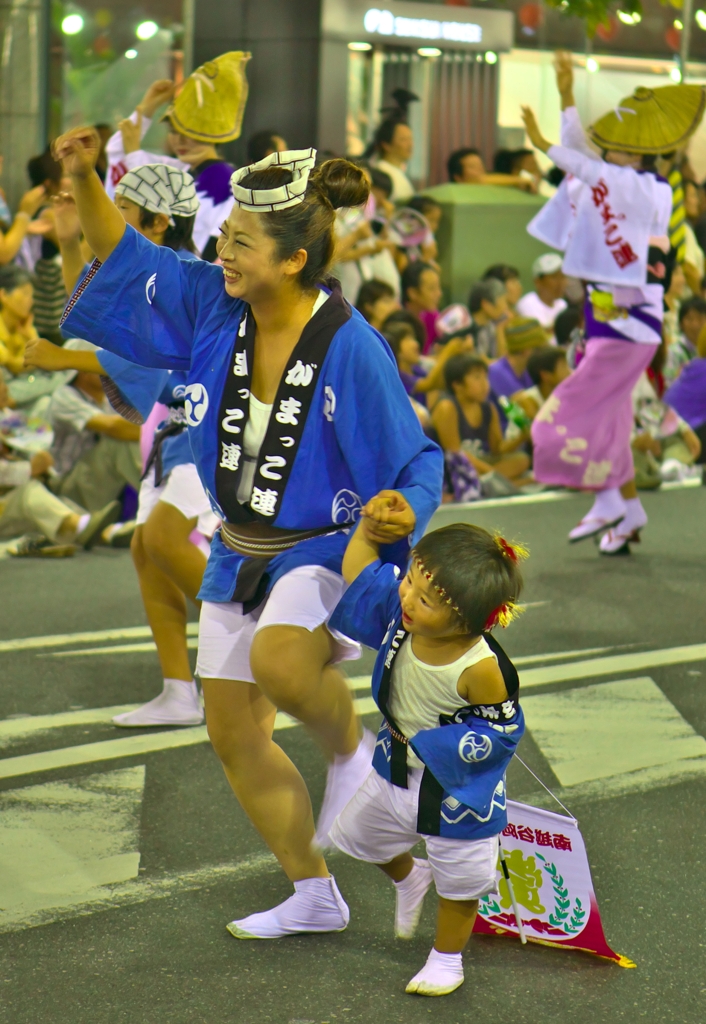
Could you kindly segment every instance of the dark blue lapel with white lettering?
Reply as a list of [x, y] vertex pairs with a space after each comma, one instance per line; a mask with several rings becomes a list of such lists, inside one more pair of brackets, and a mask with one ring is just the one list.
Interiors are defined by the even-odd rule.
[[248, 421], [256, 325], [249, 306], [241, 322], [234, 346], [230, 369], [222, 394], [218, 435], [219, 451], [216, 469], [216, 494], [218, 502], [230, 523], [275, 522], [296, 456], [321, 370], [329, 347], [336, 333], [351, 316], [351, 308], [341, 295], [340, 284], [332, 279], [326, 282], [332, 293], [305, 327], [281, 378], [264, 441], [258, 457], [253, 488], [249, 506], [238, 503], [237, 494], [243, 470], [243, 434]]

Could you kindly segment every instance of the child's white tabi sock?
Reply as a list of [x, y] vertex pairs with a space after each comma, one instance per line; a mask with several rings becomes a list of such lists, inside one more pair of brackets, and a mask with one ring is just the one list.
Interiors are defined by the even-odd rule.
[[295, 894], [281, 904], [267, 911], [253, 914], [243, 919], [233, 921], [227, 925], [227, 930], [235, 937], [241, 939], [273, 939], [295, 934], [321, 932], [340, 932], [347, 927], [350, 916], [349, 909], [338, 888], [334, 878], [330, 876], [326, 878], [317, 877], [294, 882]]
[[414, 936], [422, 912], [425, 895], [432, 883], [433, 879], [431, 867], [427, 860], [414, 858], [413, 868], [407, 877], [400, 882], [395, 882], [396, 896], [395, 927], [395, 934], [397, 938], [410, 939]]
[[372, 758], [375, 746], [375, 738], [369, 730], [365, 729], [358, 746], [352, 754], [345, 756], [336, 755], [333, 762], [328, 767], [325, 793], [317, 824], [316, 843], [322, 849], [328, 848], [332, 845], [328, 834], [335, 819], [366, 780], [372, 769]]
[[626, 504], [618, 488], [610, 488], [596, 492], [593, 505], [580, 522], [569, 534], [569, 540], [575, 542], [593, 536], [621, 520], [625, 514]]
[[461, 986], [464, 981], [464, 974], [461, 953], [440, 953], [433, 947], [423, 969], [415, 975], [408, 984], [405, 991], [409, 994], [415, 994], [427, 996], [441, 996], [449, 994]]
[[166, 678], [160, 695], [144, 705], [131, 712], [126, 712], [112, 718], [114, 724], [121, 727], [142, 727], [166, 725], [191, 726], [201, 724], [205, 718], [195, 680], [188, 682], [183, 680]]
[[647, 524], [648, 518], [639, 497], [625, 500], [625, 516], [617, 526], [609, 530], [601, 539], [599, 546], [601, 553], [609, 555], [629, 553], [629, 542], [639, 542], [639, 531]]

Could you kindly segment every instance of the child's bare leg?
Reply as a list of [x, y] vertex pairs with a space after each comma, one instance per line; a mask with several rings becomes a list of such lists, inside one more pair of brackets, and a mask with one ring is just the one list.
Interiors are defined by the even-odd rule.
[[478, 908], [478, 900], [449, 900], [443, 897], [439, 897], [436, 935], [434, 947], [439, 953], [460, 953], [465, 947], [470, 937], [477, 914]]
[[395, 934], [397, 938], [411, 939], [415, 933], [421, 914], [425, 895], [433, 880], [430, 866], [427, 860], [414, 858], [408, 851], [396, 857], [387, 864], [377, 864], [395, 883], [396, 893]]
[[442, 996], [452, 992], [463, 984], [464, 974], [461, 954], [471, 934], [478, 908], [478, 900], [450, 900], [440, 896], [439, 901], [435, 942], [424, 967], [408, 984], [405, 992], [428, 996]]

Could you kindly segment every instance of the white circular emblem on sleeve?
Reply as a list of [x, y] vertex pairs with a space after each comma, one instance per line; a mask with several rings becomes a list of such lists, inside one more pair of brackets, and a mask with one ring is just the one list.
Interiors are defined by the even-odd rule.
[[492, 750], [492, 743], [489, 737], [481, 735], [472, 731], [468, 731], [461, 739], [458, 746], [458, 752], [461, 759], [467, 763], [473, 763], [485, 760], [490, 754]]
[[194, 383], [187, 386], [184, 390], [186, 419], [189, 426], [198, 426], [204, 418], [209, 406], [209, 399], [207, 391], [203, 384], [199, 383]]
[[341, 489], [335, 496], [332, 504], [331, 517], [333, 522], [339, 525], [346, 523], [355, 523], [359, 518], [362, 505], [362, 501], [359, 495], [348, 489]]
[[152, 305], [156, 290], [156, 280], [157, 274], [153, 273], [146, 282], [145, 293], [148, 304]]

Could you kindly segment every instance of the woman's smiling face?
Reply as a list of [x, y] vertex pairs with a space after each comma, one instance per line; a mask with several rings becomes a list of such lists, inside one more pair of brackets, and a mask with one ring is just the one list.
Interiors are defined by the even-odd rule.
[[272, 293], [287, 281], [292, 281], [306, 263], [306, 250], [299, 250], [291, 257], [283, 261], [278, 259], [275, 240], [265, 231], [261, 214], [243, 210], [235, 206], [221, 227], [217, 247], [217, 252], [223, 266], [225, 289], [228, 295], [251, 303], [260, 297]]

